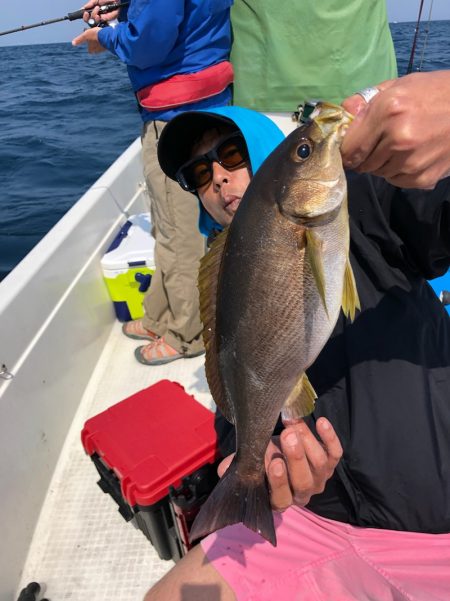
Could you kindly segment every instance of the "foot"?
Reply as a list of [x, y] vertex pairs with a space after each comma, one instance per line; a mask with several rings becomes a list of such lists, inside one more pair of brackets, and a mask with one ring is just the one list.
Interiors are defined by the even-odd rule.
[[163, 340], [163, 338], [159, 338], [159, 339], [144, 346], [140, 346], [135, 351], [135, 356], [138, 361], [146, 365], [162, 365], [181, 358], [188, 358], [198, 356], [204, 353], [203, 350], [196, 353], [180, 353]]
[[123, 324], [122, 329], [123, 334], [128, 337], [133, 339], [142, 340], [146, 340], [155, 341], [159, 339], [158, 335], [150, 330], [146, 329], [143, 325], [143, 319], [138, 319], [136, 320], [127, 322]]

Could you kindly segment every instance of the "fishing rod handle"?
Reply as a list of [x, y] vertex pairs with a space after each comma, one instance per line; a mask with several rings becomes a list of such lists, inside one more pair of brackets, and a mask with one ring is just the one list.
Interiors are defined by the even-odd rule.
[[83, 18], [83, 14], [86, 12], [85, 9], [81, 9], [79, 10], [74, 12], [68, 13], [67, 18], [70, 21], [81, 19]]
[[127, 2], [118, 2], [109, 4], [101, 5], [99, 8], [99, 14], [105, 14], [129, 5], [129, 1], [125, 1]]
[[[107, 4], [99, 6], [99, 14], [105, 14], [107, 13], [128, 5], [130, 2], [119, 2], [115, 3]], [[74, 12], [68, 13], [67, 18], [70, 21], [82, 19], [85, 12], [91, 13], [93, 9], [87, 10], [83, 8]]]

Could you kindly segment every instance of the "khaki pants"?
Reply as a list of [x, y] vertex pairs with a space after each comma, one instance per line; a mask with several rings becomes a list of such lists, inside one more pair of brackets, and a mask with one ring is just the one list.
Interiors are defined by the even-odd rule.
[[143, 325], [165, 339], [177, 352], [192, 353], [197, 352], [204, 347], [201, 335], [202, 327], [199, 314], [199, 299], [197, 285], [199, 262], [206, 250], [205, 239], [198, 230], [199, 202], [193, 194], [184, 191], [177, 183], [166, 177], [159, 165], [157, 158], [157, 141], [166, 122], [155, 121], [144, 124], [142, 139], [144, 172], [151, 201], [151, 216], [155, 241], [155, 261], [156, 269], [144, 301], [145, 314], [143, 320]]

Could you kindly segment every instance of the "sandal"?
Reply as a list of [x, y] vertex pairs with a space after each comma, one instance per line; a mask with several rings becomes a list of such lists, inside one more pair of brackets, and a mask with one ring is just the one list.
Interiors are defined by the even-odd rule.
[[141, 346], [135, 349], [135, 357], [140, 363], [151, 366], [162, 365], [181, 358], [190, 358], [198, 356], [204, 353], [204, 350], [194, 353], [179, 353], [162, 339], [164, 338], [159, 338], [159, 339], [144, 346]]
[[146, 340], [155, 341], [159, 339], [158, 335], [150, 330], [146, 329], [143, 325], [142, 319], [138, 319], [136, 320], [127, 322], [122, 325], [122, 331], [124, 335], [130, 338], [138, 340]]

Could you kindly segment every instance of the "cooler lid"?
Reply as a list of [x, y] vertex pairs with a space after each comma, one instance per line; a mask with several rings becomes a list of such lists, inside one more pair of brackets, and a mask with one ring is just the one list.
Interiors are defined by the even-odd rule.
[[120, 402], [87, 421], [81, 434], [83, 446], [89, 455], [97, 453], [109, 468], [114, 470], [121, 484], [123, 497], [129, 505], [150, 506], [169, 494], [169, 486], [180, 486], [182, 478], [217, 458], [217, 441], [214, 425], [214, 414], [185, 392], [180, 384], [167, 380], [162, 380]]
[[144, 265], [154, 269], [154, 239], [151, 234], [151, 222], [149, 213], [141, 213], [129, 217], [126, 223], [124, 224], [106, 252], [101, 261], [102, 268], [111, 270], [120, 269], [127, 269], [132, 266]]

